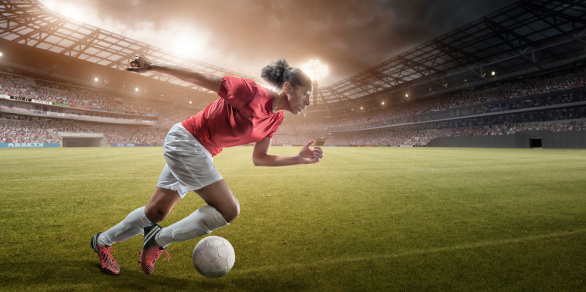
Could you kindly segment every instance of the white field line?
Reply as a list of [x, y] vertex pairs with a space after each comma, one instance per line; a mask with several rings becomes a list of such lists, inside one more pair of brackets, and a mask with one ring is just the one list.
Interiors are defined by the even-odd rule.
[[346, 257], [310, 262], [269, 265], [251, 268], [239, 269], [231, 271], [237, 273], [253, 273], [271, 270], [280, 270], [294, 268], [301, 268], [307, 266], [325, 265], [335, 263], [335, 264], [348, 263], [381, 259], [385, 259], [408, 256], [429, 254], [479, 248], [491, 246], [495, 246], [525, 242], [572, 235], [586, 232], [586, 228], [584, 229], [578, 229], [570, 231], [557, 232], [547, 234], [530, 236], [518, 238], [497, 240], [485, 241], [473, 243], [463, 244], [452, 246], [413, 250], [397, 253], [371, 255], [352, 257]]
[[[294, 173], [286, 172], [278, 173], [280, 172], [274, 173], [270, 173], [248, 174], [224, 174], [222, 175], [228, 178], [231, 177], [242, 177], [261, 176], [265, 177], [270, 176], [281, 176], [304, 175], [316, 175], [339, 174], [353, 174], [369, 172], [380, 173], [383, 171], [381, 170], [362, 170], [354, 171], [339, 171], [317, 172], [304, 172]], [[391, 170], [389, 169], [385, 169], [384, 172], [397, 171], [405, 171], [400, 169]]]
[[[137, 176], [131, 175], [124, 177], [93, 176], [86, 174], [82, 174], [78, 175], [73, 175], [49, 177], [38, 177], [32, 176], [24, 178], [8, 178], [4, 179], [0, 178], [0, 181], [8, 181], [12, 182], [17, 181], [25, 181], [29, 182], [40, 181], [57, 181], [61, 180], [64, 181], [81, 180], [79, 179], [88, 180], [110, 180], [131, 179], [135, 179]], [[232, 177], [250, 177], [259, 176], [263, 177], [274, 176], [282, 176], [305, 175], [316, 175], [339, 174], [352, 174], [369, 172], [370, 173], [381, 173], [381, 170], [363, 170], [359, 171], [344, 171], [322, 172], [304, 172], [292, 173], [288, 172], [276, 173], [242, 174], [228, 174], [222, 173], [223, 176], [227, 178]], [[393, 170], [385, 169], [384, 172], [395, 171], [399, 171], [403, 172], [406, 170], [400, 169], [395, 169]], [[158, 178], [158, 175], [153, 177], [154, 179]], [[139, 177], [143, 179], [143, 176]]]

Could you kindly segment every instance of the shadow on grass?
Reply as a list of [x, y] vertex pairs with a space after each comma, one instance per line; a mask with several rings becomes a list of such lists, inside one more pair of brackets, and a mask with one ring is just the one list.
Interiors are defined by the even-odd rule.
[[270, 279], [266, 277], [248, 276], [232, 277], [228, 276], [222, 279], [208, 279], [195, 273], [185, 278], [162, 275], [146, 275], [139, 269], [134, 270], [122, 268], [120, 275], [109, 275], [101, 272], [99, 264], [94, 261], [84, 260], [77, 261], [67, 261], [56, 263], [23, 262], [0, 265], [0, 279], [2, 283], [2, 290], [88, 290], [131, 291], [147, 291], [186, 290], [201, 289], [214, 291], [219, 290], [231, 290], [254, 291], [267, 289], [285, 291], [309, 289], [306, 283], [281, 279]]

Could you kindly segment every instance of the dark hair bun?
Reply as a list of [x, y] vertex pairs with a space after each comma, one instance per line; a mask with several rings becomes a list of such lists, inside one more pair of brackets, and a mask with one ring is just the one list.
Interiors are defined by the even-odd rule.
[[290, 67], [287, 62], [284, 58], [280, 58], [274, 61], [269, 65], [264, 67], [262, 70], [261, 76], [268, 84], [277, 88], [281, 88], [284, 83], [284, 75], [285, 71]]

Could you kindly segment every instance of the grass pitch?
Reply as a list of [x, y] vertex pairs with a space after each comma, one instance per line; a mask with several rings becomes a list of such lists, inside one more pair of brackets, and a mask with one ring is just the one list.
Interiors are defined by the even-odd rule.
[[[159, 259], [154, 275], [145, 276], [137, 262], [142, 243], [142, 235], [114, 245], [114, 256], [121, 266], [121, 275], [113, 276], [100, 273], [97, 255], [88, 246], [93, 235], [118, 223], [131, 211], [147, 203], [164, 163], [161, 148], [98, 148], [0, 149], [0, 217], [3, 229], [0, 233], [0, 290], [223, 290], [271, 291], [306, 290], [503, 290], [584, 291], [586, 285], [586, 150], [430, 148], [325, 148], [325, 158], [318, 164], [276, 168], [253, 167], [250, 146], [227, 149], [215, 159], [215, 164], [240, 200], [242, 211], [240, 217], [230, 225], [211, 233], [229, 239], [236, 251], [236, 264], [228, 275], [219, 279], [207, 279], [197, 273], [191, 262], [191, 253], [198, 239], [169, 245], [171, 260]], [[190, 193], [161, 225], [166, 226], [181, 219], [204, 204], [195, 193]], [[296, 147], [272, 147], [271, 155], [295, 155], [300, 149]]]

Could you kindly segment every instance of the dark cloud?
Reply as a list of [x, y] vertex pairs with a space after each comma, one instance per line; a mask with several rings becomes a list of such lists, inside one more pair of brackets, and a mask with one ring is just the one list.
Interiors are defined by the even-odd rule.
[[[386, 60], [399, 53], [482, 17], [517, 1], [507, 0], [445, 0], [441, 1], [427, 0], [396, 0], [392, 1], [374, 0], [235, 0], [208, 0], [204, 1], [174, 0], [159, 1], [149, 0], [76, 0], [75, 3], [92, 7], [103, 20], [124, 24], [128, 30], [138, 30], [146, 23], [151, 23], [154, 34], [164, 32], [169, 21], [192, 23], [196, 27], [211, 32], [210, 49], [245, 63], [255, 63], [259, 69], [270, 59], [284, 57], [294, 66], [316, 57], [329, 65], [331, 72], [328, 84], [341, 80]], [[248, 74], [255, 74], [232, 67], [228, 69]], [[201, 60], [213, 64], [215, 60]]]

